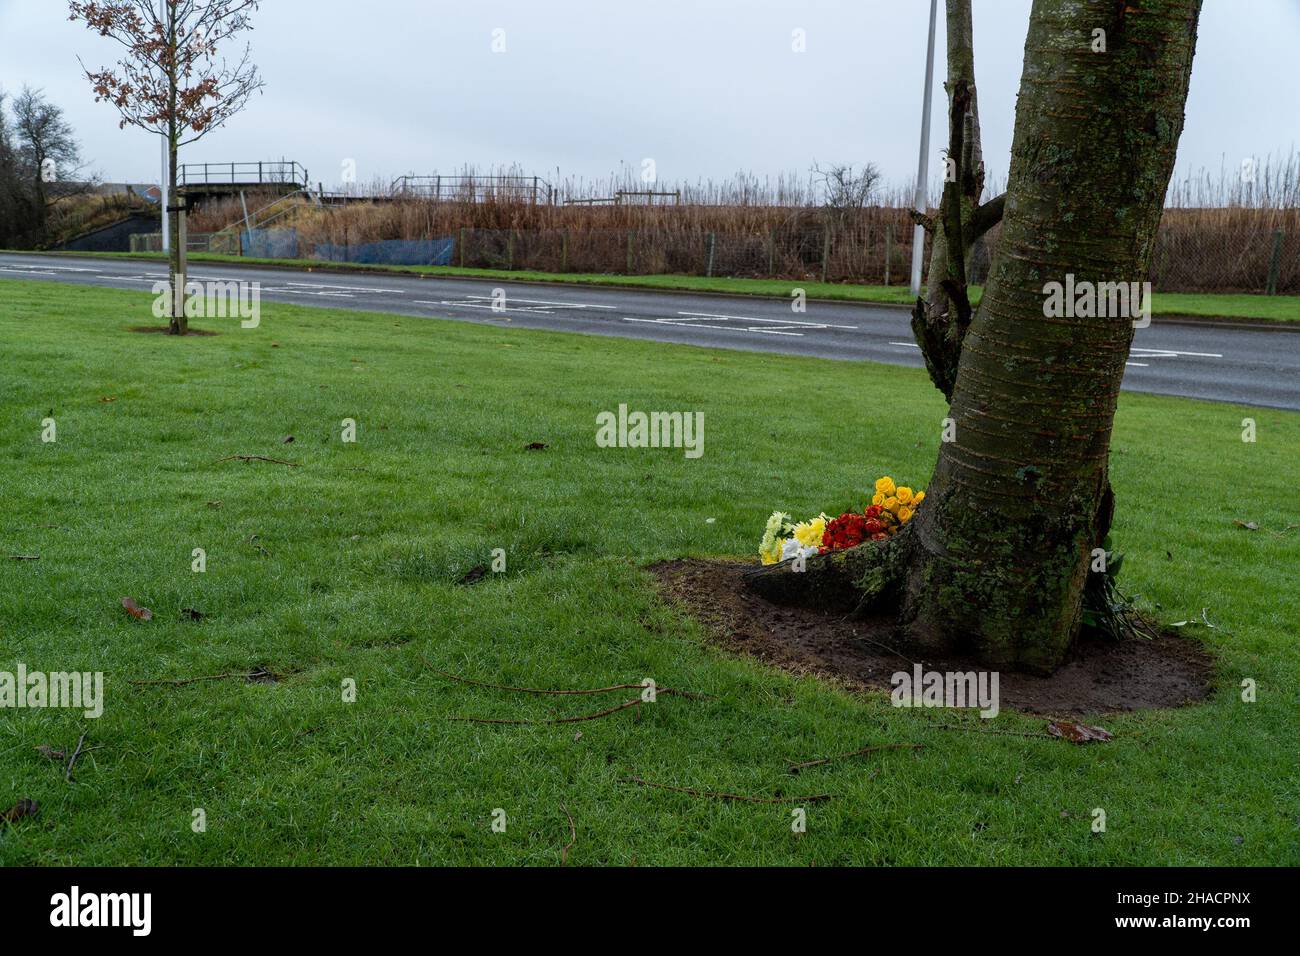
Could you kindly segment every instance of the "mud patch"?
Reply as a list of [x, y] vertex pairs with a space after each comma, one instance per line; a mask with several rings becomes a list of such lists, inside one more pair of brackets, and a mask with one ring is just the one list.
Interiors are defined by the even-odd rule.
[[[890, 690], [891, 675], [919, 663], [928, 671], [966, 671], [982, 669], [972, 659], [919, 657], [895, 639], [892, 618], [847, 618], [842, 612], [834, 613], [775, 605], [747, 591], [741, 581], [745, 563], [678, 559], [650, 567], [664, 595], [706, 626], [716, 641], [730, 650], [746, 654], [791, 671], [827, 677], [855, 690]], [[1080, 640], [1066, 663], [1048, 678], [1005, 671], [999, 674], [1000, 707], [1059, 717], [1184, 706], [1204, 700], [1212, 693], [1214, 661], [1201, 644], [1168, 632], [1157, 639], [1124, 641]]]

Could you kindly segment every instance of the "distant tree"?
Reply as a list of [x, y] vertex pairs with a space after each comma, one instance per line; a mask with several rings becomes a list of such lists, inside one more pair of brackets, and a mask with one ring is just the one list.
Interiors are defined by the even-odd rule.
[[18, 96], [12, 97], [0, 90], [0, 245], [18, 247], [38, 245], [47, 239], [50, 212], [55, 203], [64, 198], [87, 190], [88, 184], [79, 180], [82, 166], [75, 136], [61, 109], [47, 100], [39, 90], [25, 87]]
[[823, 197], [823, 206], [828, 209], [841, 212], [860, 210], [866, 206], [873, 197], [882, 176], [879, 169], [874, 163], [865, 163], [859, 170], [850, 164], [822, 164], [814, 162], [811, 171], [813, 178]]
[[0, 246], [8, 247], [16, 245], [20, 213], [16, 154], [5, 106], [7, 94], [0, 89]]
[[13, 101], [17, 166], [30, 192], [33, 228], [39, 240], [44, 239], [50, 206], [57, 200], [77, 190], [78, 186], [69, 181], [82, 169], [79, 147], [72, 127], [65, 119], [61, 108], [47, 100], [39, 90], [25, 87]]
[[[114, 69], [84, 70], [98, 101], [109, 101], [120, 111], [122, 128], [129, 125], [165, 136], [168, 149], [168, 183], [172, 206], [167, 210], [174, 241], [181, 233], [177, 194], [178, 148], [193, 142], [222, 125], [243, 108], [249, 97], [263, 86], [247, 45], [233, 66], [218, 51], [235, 36], [252, 29], [251, 18], [261, 0], [69, 0], [70, 20], [80, 20], [99, 35], [115, 40], [127, 50]], [[172, 313], [169, 332], [184, 335], [188, 330], [184, 296], [185, 264], [181, 242], [173, 241], [171, 249]]]

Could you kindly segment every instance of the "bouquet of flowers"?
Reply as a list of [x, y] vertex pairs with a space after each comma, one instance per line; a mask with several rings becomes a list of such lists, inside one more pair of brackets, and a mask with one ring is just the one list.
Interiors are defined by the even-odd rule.
[[760, 545], [760, 558], [763, 564], [773, 564], [786, 560], [855, 546], [867, 540], [882, 541], [895, 534], [912, 519], [917, 508], [924, 499], [926, 492], [896, 485], [891, 477], [885, 476], [875, 481], [875, 491], [870, 504], [861, 511], [850, 511], [833, 518], [823, 513], [812, 519], [797, 523], [785, 512], [774, 512], [768, 520]]

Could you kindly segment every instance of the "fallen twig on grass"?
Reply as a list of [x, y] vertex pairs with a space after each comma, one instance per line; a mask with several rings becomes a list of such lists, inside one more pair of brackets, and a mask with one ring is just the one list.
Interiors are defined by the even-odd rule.
[[642, 703], [641, 698], [635, 698], [619, 705], [596, 713], [573, 717], [538, 720], [481, 718], [469, 716], [448, 716], [448, 720], [476, 723], [522, 725], [545, 725], [562, 724], [593, 720], [608, 716], [628, 708], [636, 706]]
[[[41, 744], [34, 748], [39, 754], [47, 759], [63, 763], [68, 755], [65, 749], [57, 749], [47, 744]], [[94, 745], [94, 746], [82, 748], [79, 753], [83, 755], [91, 752], [95, 750], [102, 749], [103, 745]]]
[[76, 761], [83, 752], [82, 748], [86, 735], [83, 731], [80, 737], [73, 753], [69, 759], [66, 770], [65, 779], [68, 782], [72, 782], [72, 776]]
[[19, 561], [33, 561], [40, 560], [40, 555], [31, 555], [13, 554], [9, 556], [10, 560]]
[[[632, 684], [620, 684], [590, 689], [549, 689], [524, 687], [496, 684], [468, 678], [442, 670], [428, 663], [427, 658], [425, 663], [431, 670], [451, 680], [475, 686], [504, 691], [542, 695], [589, 695], [629, 689], [643, 689], [648, 686], [640, 683]], [[665, 687], [655, 687], [655, 693], [671, 696], [679, 696], [695, 700], [713, 699], [706, 695]]]
[[923, 749], [924, 744], [908, 743], [892, 743], [872, 746], [853, 751], [834, 755], [828, 757], [810, 760], [790, 765], [789, 772], [796, 773], [803, 769], [827, 764], [835, 760], [866, 755], [879, 751], [899, 749]]
[[259, 461], [284, 465], [292, 467], [299, 467], [301, 464], [259, 455], [233, 455], [218, 459], [214, 463], [220, 463], [233, 460], [248, 462]]
[[281, 676], [265, 668], [260, 668], [247, 672], [228, 672], [220, 674], [174, 679], [132, 680], [127, 682], [136, 686], [159, 685], [181, 686], [199, 682], [236, 678], [243, 678], [250, 681], [262, 681], [267, 679], [278, 681]]
[[969, 727], [947, 724], [933, 724], [929, 725], [935, 729], [956, 730], [991, 735], [1015, 736], [1020, 737], [1054, 739], [1053, 735], [1046, 733], [1022, 732], [989, 729], [987, 730], [976, 727]]
[[760, 797], [723, 792], [705, 791], [653, 782], [636, 776], [632, 776], [625, 779], [639, 785], [697, 796], [736, 801], [765, 804], [808, 803], [825, 801], [831, 799], [831, 794], [823, 794], [795, 797]]
[[561, 849], [561, 867], [567, 864], [567, 853], [576, 843], [576, 827], [572, 816], [565, 805], [561, 803], [561, 807], [564, 811], [568, 819], [571, 835], [570, 841]]

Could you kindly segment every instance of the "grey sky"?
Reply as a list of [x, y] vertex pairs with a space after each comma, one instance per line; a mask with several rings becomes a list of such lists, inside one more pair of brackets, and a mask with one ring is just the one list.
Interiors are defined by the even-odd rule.
[[[876, 161], [891, 184], [903, 185], [915, 172], [928, 0], [417, 0], [264, 0], [251, 40], [267, 89], [226, 127], [185, 150], [182, 162], [295, 158], [328, 185], [337, 183], [344, 158], [356, 159], [359, 180], [516, 162], [532, 175], [598, 178], [651, 156], [663, 181], [718, 179], [744, 169], [762, 176], [806, 171], [812, 161]], [[1285, 155], [1300, 147], [1300, 110], [1295, 109], [1294, 72], [1300, 35], [1300, 0], [1206, 0], [1178, 169], [1236, 167], [1243, 156]], [[94, 102], [76, 57], [94, 67], [114, 61], [118, 47], [67, 20], [64, 0], [0, 0], [0, 86], [11, 92], [30, 82], [65, 109], [94, 168], [110, 180], [157, 181], [158, 137], [118, 127], [116, 110]], [[1030, 0], [975, 0], [976, 62], [987, 163], [992, 177], [1004, 179]], [[943, 143], [942, 88], [936, 81], [932, 157]], [[792, 30], [806, 32], [806, 53], [792, 52]], [[940, 82], [943, 72], [942, 1], [936, 72]], [[492, 52], [493, 30], [504, 30], [506, 53]]]

